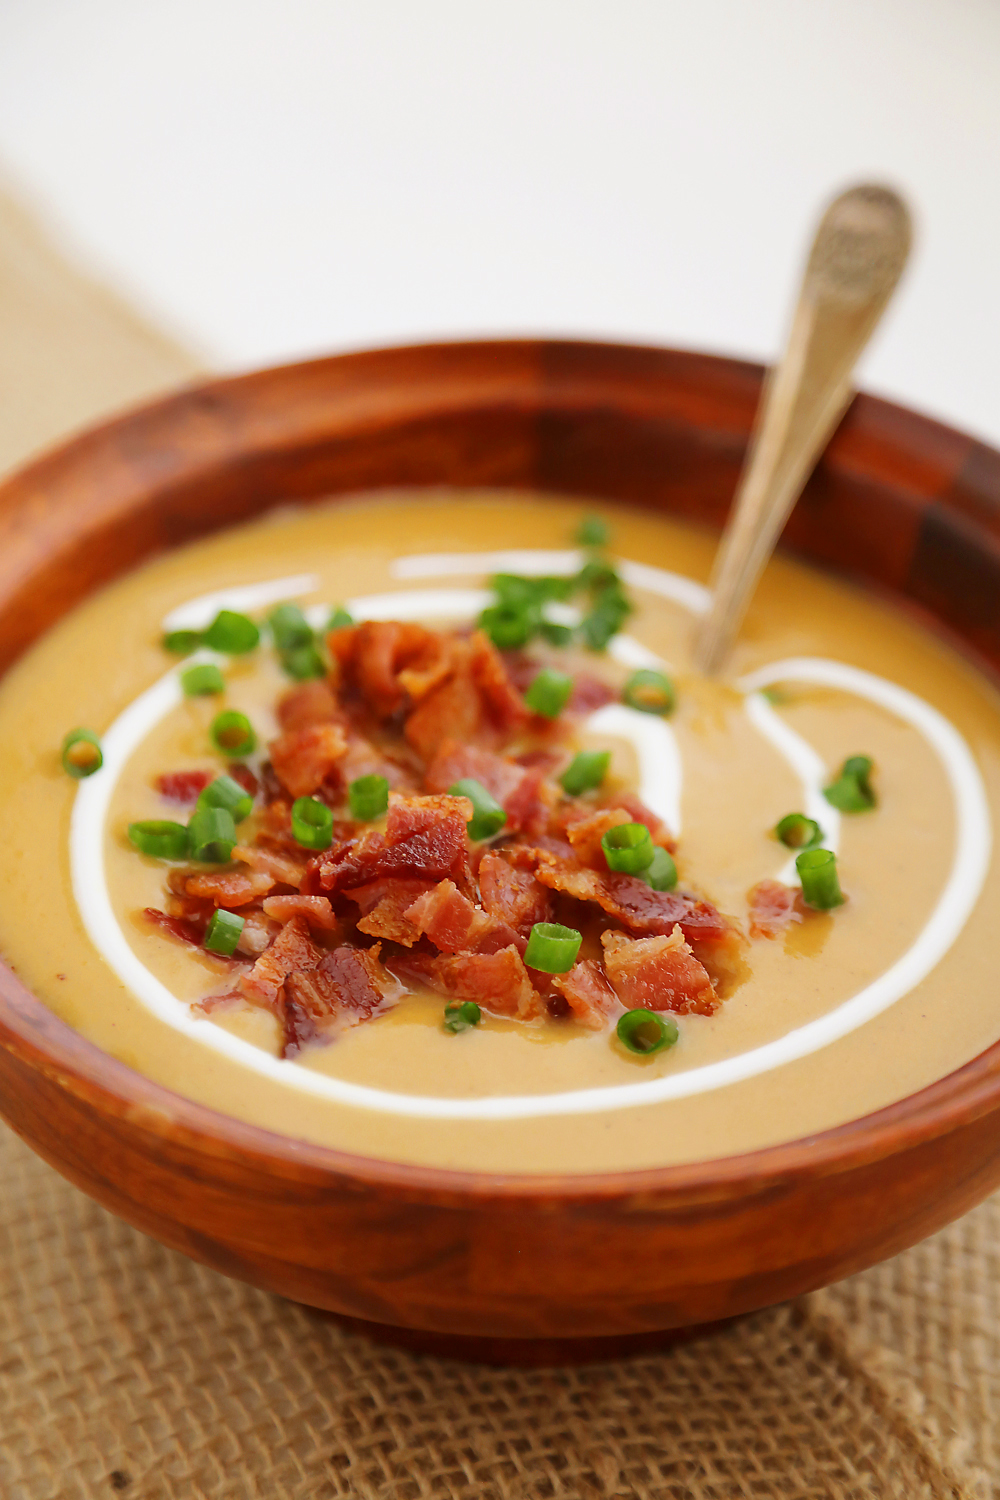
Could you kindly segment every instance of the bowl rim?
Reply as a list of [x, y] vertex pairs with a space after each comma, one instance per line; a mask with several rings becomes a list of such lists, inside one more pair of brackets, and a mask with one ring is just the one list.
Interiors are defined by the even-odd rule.
[[[536, 1206], [555, 1197], [577, 1203], [635, 1200], [701, 1201], [732, 1196], [735, 1189], [755, 1194], [789, 1180], [845, 1173], [921, 1146], [1000, 1108], [1000, 1039], [951, 1073], [881, 1109], [817, 1133], [748, 1152], [668, 1166], [616, 1172], [496, 1173], [427, 1166], [365, 1156], [258, 1126], [191, 1099], [151, 1079], [99, 1047], [38, 999], [6, 964], [0, 961], [0, 1048], [56, 1086], [99, 1107], [101, 1114], [160, 1137], [185, 1153], [220, 1158], [253, 1158], [257, 1166], [309, 1183], [337, 1179], [446, 1204], [498, 1198]], [[627, 354], [660, 354], [762, 378], [764, 367], [746, 360], [656, 345], [544, 338], [447, 340], [375, 349], [294, 362], [192, 383], [87, 428], [8, 473], [0, 481], [0, 505], [9, 486], [43, 474], [54, 462], [70, 460], [94, 438], [113, 439], [137, 419], [166, 415], [174, 405], [269, 378], [293, 377], [321, 366], [409, 354], [506, 349], [578, 348]], [[897, 404], [866, 396], [861, 400], [906, 418], [925, 432], [964, 438], [959, 430]]]

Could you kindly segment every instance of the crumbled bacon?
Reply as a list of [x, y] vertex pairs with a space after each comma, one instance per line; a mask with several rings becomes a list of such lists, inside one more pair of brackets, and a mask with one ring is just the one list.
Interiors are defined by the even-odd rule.
[[278, 933], [280, 926], [278, 922], [270, 919], [261, 912], [250, 910], [245, 914], [243, 927], [237, 945], [240, 952], [255, 958], [266, 950]]
[[343, 730], [336, 724], [321, 723], [285, 732], [270, 744], [271, 763], [276, 776], [282, 785], [294, 799], [316, 792], [347, 750], [347, 741]]
[[615, 700], [617, 696], [615, 690], [599, 678], [586, 674], [578, 674], [575, 678], [572, 692], [567, 707], [568, 712], [580, 715], [587, 715]]
[[532, 833], [542, 833], [547, 825], [549, 809], [543, 797], [544, 769], [523, 767], [511, 759], [474, 745], [463, 745], [452, 739], [440, 744], [424, 778], [425, 788], [431, 792], [446, 792], [450, 786], [463, 779], [475, 779], [503, 806], [507, 814], [504, 834], [513, 834], [525, 829]]
[[186, 771], [160, 774], [155, 780], [154, 784], [158, 792], [167, 799], [181, 803], [193, 803], [214, 778], [213, 771]]
[[605, 966], [609, 982], [627, 1009], [641, 1008], [685, 1014], [712, 1015], [720, 1003], [706, 968], [694, 957], [679, 925], [675, 925], [669, 934], [633, 940], [618, 932], [607, 931], [602, 934]]
[[525, 1020], [541, 1015], [544, 1007], [532, 983], [517, 947], [512, 945], [492, 954], [465, 953], [429, 958], [425, 955], [414, 955], [406, 960], [410, 973], [416, 973], [427, 986], [453, 999], [474, 1001], [484, 1009], [495, 1014]]
[[472, 636], [469, 644], [471, 676], [480, 696], [486, 716], [506, 738], [524, 726], [528, 716], [528, 711], [521, 694], [513, 684], [500, 654], [483, 631], [477, 630]]
[[340, 924], [332, 909], [329, 899], [323, 896], [297, 895], [280, 895], [267, 897], [262, 904], [265, 915], [282, 923], [289, 921], [292, 917], [299, 916], [303, 917], [311, 928], [317, 928], [325, 930], [337, 930]]
[[311, 862], [310, 870], [320, 891], [349, 890], [386, 876], [424, 880], [428, 883], [451, 878], [461, 890], [470, 894], [472, 886], [466, 825], [472, 816], [472, 805], [467, 798], [442, 796], [404, 798], [394, 794], [390, 800], [385, 836], [371, 829], [358, 840], [335, 845]]
[[460, 952], [492, 953], [513, 944], [523, 950], [524, 942], [505, 922], [477, 907], [459, 892], [452, 881], [443, 881], [422, 894], [404, 913], [405, 919], [413, 925], [419, 935], [426, 936], [441, 951], [454, 954]]
[[276, 715], [280, 728], [286, 732], [294, 731], [336, 721], [338, 717], [338, 705], [333, 690], [325, 680], [313, 679], [297, 685], [284, 693], [277, 704]]
[[215, 953], [203, 947], [203, 942], [205, 931], [205, 920], [172, 915], [155, 908], [145, 908], [143, 914], [148, 921], [173, 937], [190, 946], [197, 947], [204, 956], [224, 965], [234, 965], [238, 960], [234, 957]]
[[765, 880], [756, 884], [748, 893], [751, 936], [759, 938], [775, 938], [792, 923], [803, 921], [800, 892], [777, 881]]
[[396, 942], [409, 948], [418, 940], [419, 932], [405, 914], [416, 900], [429, 889], [427, 882], [417, 879], [383, 878], [345, 892], [351, 900], [357, 903], [362, 913], [356, 924], [359, 930], [367, 935]]
[[490, 914], [511, 927], [522, 937], [527, 937], [533, 923], [551, 920], [553, 908], [552, 894], [535, 877], [533, 871], [515, 868], [503, 855], [489, 850], [481, 861], [478, 874], [483, 908]]
[[306, 921], [302, 916], [296, 916], [284, 924], [270, 945], [258, 958], [249, 974], [242, 975], [237, 983], [245, 998], [256, 1004], [274, 1006], [278, 998], [278, 992], [288, 974], [313, 968], [320, 962], [324, 951], [316, 946], [310, 938]]
[[298, 888], [301, 884], [305, 868], [305, 861], [300, 862], [288, 854], [257, 844], [241, 844], [236, 845], [232, 852], [233, 860], [247, 865], [253, 871], [264, 873], [271, 877], [272, 884], [279, 883]]
[[620, 1008], [618, 997], [605, 976], [600, 964], [594, 960], [579, 960], [567, 974], [553, 977], [552, 984], [563, 998], [572, 1017], [590, 1029], [601, 1030]]
[[276, 882], [272, 874], [260, 871], [246, 872], [224, 870], [216, 872], [199, 873], [186, 879], [186, 894], [213, 902], [218, 907], [232, 908], [247, 905], [258, 900], [270, 890]]
[[327, 639], [345, 682], [359, 692], [381, 718], [387, 718], [403, 707], [408, 698], [415, 700], [426, 695], [451, 670], [452, 638], [414, 623], [387, 621], [369, 621], [352, 628], [336, 630]]
[[665, 823], [635, 795], [624, 791], [618, 791], [613, 794], [614, 805], [627, 810], [631, 821], [644, 824], [650, 831], [653, 842], [665, 848], [672, 853], [676, 849], [676, 845]]
[[317, 964], [290, 973], [284, 985], [284, 1000], [281, 1008], [285, 1031], [283, 1056], [292, 1056], [307, 1043], [320, 1038], [336, 1022], [354, 1024], [369, 1019], [399, 993], [399, 987], [379, 960], [380, 944], [366, 950], [343, 945], [325, 953]]
[[603, 837], [611, 828], [633, 822], [629, 812], [620, 806], [601, 810], [573, 822], [567, 827], [567, 837], [580, 863], [591, 868], [606, 871], [608, 867], [601, 841]]

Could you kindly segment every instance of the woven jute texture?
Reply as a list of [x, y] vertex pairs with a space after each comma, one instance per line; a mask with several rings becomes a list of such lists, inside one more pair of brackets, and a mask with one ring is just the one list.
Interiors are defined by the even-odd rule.
[[[383, 1349], [299, 1308], [211, 1273], [124, 1225], [72, 1188], [0, 1126], [0, 1500], [334, 1500], [603, 1500], [614, 1495], [652, 1500], [944, 1500], [1000, 1498], [1000, 1199], [992, 1201], [932, 1240], [864, 1275], [662, 1355], [561, 1371], [497, 1371]], [[57, 254], [21, 208], [0, 196], [0, 469], [99, 414], [191, 376], [197, 362]]]

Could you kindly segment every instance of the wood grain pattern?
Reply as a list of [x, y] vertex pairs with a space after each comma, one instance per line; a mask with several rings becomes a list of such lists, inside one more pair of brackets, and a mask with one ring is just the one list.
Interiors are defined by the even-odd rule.
[[[663, 1330], [717, 1321], [817, 1287], [895, 1253], [971, 1207], [1000, 1183], [1000, 1044], [936, 1085], [880, 1113], [810, 1140], [728, 1160], [633, 1174], [566, 1178], [490, 1177], [393, 1166], [278, 1137], [187, 1102], [98, 1051], [53, 1015], [5, 968], [0, 971], [0, 1110], [13, 1127], [68, 1178], [141, 1229], [223, 1272], [350, 1318], [447, 1337], [489, 1339], [490, 1357], [525, 1358], [524, 1346], [496, 1340], [617, 1340], [589, 1346], [596, 1354]], [[273, 503], [401, 484], [494, 484], [614, 497], [720, 526], [741, 467], [762, 376], [749, 364], [666, 350], [540, 340], [429, 346], [328, 359], [189, 389], [78, 438], [0, 486], [0, 663], [5, 665], [80, 597], [156, 550], [252, 515]], [[930, 615], [994, 669], [1000, 668], [1000, 455], [950, 430], [872, 398], [857, 397], [792, 518], [788, 539], [806, 559], [833, 566]]]

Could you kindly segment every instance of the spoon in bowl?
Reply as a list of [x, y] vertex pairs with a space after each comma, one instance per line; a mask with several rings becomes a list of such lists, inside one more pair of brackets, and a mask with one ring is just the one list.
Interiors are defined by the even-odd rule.
[[857, 360], [875, 328], [905, 266], [912, 238], [910, 213], [901, 197], [886, 187], [862, 183], [841, 194], [828, 207], [819, 224], [806, 267], [784, 357], [766, 379], [750, 450], [716, 557], [711, 581], [712, 603], [695, 640], [695, 666], [707, 675], [717, 674], [728, 653], [764, 569], [790, 513], [816, 463], [852, 397], [851, 375]]

